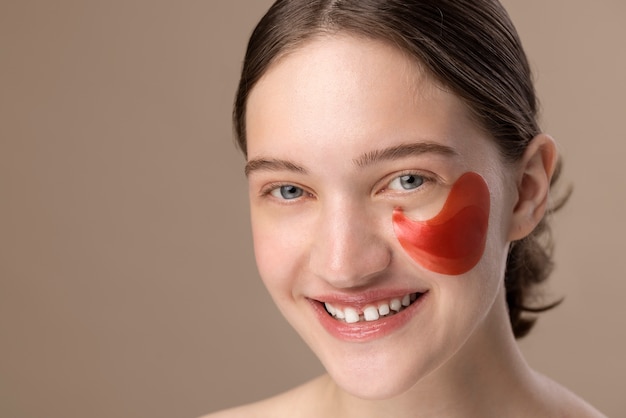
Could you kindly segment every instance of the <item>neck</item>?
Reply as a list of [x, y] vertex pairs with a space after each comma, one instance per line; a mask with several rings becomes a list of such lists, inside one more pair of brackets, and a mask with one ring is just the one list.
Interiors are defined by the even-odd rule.
[[333, 411], [330, 416], [355, 417], [363, 418], [386, 416], [420, 418], [442, 417], [453, 418], [511, 416], [511, 411], [527, 409], [529, 399], [533, 398], [533, 389], [537, 384], [533, 373], [524, 360], [515, 341], [509, 325], [504, 296], [497, 300], [484, 321], [461, 349], [444, 365], [414, 385], [411, 389], [395, 398], [375, 401], [359, 399], [348, 394], [338, 387], [328, 377], [328, 394]]

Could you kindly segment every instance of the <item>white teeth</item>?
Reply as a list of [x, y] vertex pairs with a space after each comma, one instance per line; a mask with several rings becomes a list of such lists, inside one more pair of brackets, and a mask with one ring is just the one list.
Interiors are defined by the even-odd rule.
[[397, 299], [392, 299], [390, 302], [390, 309], [394, 311], [399, 312], [402, 306], [400, 299], [395, 298]]
[[345, 321], [348, 323], [355, 323], [359, 322], [360, 318], [358, 313], [355, 309], [351, 308], [346, 308], [344, 312], [345, 314]]
[[413, 293], [400, 298], [391, 299], [389, 302], [385, 301], [379, 302], [378, 305], [368, 305], [363, 310], [361, 315], [357, 309], [351, 307], [339, 308], [327, 302], [324, 305], [327, 311], [332, 317], [350, 324], [357, 323], [363, 321], [375, 321], [383, 317], [394, 315], [407, 307], [419, 297], [420, 293]]
[[331, 315], [336, 316], [337, 312], [337, 311], [334, 306], [333, 306], [329, 303], [327, 302], [324, 304], [326, 309]]
[[387, 303], [383, 303], [378, 306], [378, 312], [380, 316], [388, 315], [390, 312], [390, 308], [388, 304]]
[[379, 319], [379, 313], [377, 308], [373, 306], [369, 306], [364, 309], [363, 313], [364, 315], [364, 319], [367, 321], [374, 321]]
[[336, 309], [336, 315], [333, 315], [338, 319], [345, 319], [345, 315], [344, 311], [340, 309]]

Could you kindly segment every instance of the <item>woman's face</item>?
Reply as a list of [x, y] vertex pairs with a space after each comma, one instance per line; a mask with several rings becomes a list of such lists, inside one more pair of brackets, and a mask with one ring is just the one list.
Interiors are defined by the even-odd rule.
[[[402, 52], [384, 43], [350, 36], [323, 36], [313, 40], [277, 61], [252, 90], [247, 107], [247, 140], [249, 189], [255, 252], [260, 275], [280, 310], [324, 364], [330, 375], [344, 390], [363, 398], [387, 398], [404, 392], [421, 380], [442, 374], [467, 353], [489, 342], [507, 319], [502, 294], [502, 280], [510, 232], [511, 215], [515, 202], [513, 182], [505, 175], [512, 169], [502, 162], [493, 140], [473, 122], [461, 101], [422, 73], [419, 67]], [[410, 256], [398, 241], [392, 219], [393, 209], [400, 208], [411, 220], [425, 221], [435, 217], [442, 209], [454, 183], [466, 172], [478, 173], [486, 183], [490, 199], [486, 244], [477, 264], [465, 272], [450, 274], [437, 272]]]

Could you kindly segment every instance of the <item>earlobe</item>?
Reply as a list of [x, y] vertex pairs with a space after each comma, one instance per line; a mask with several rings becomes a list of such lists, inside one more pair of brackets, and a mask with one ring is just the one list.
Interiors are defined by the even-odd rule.
[[529, 235], [542, 219], [547, 209], [549, 199], [550, 183], [557, 164], [558, 154], [553, 138], [545, 134], [540, 134], [531, 140], [521, 160], [516, 181], [517, 191], [517, 202], [514, 208], [509, 237], [510, 241], [519, 240]]

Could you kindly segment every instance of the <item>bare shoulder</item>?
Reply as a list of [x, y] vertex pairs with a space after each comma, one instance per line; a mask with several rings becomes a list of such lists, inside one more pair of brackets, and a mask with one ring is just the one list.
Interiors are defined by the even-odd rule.
[[[200, 418], [279, 418], [283, 417], [296, 418], [304, 418], [318, 416], [321, 411], [317, 411], [310, 407], [318, 403], [311, 401], [318, 398], [323, 389], [327, 377], [323, 376], [276, 396], [257, 402], [220, 411], [206, 415]], [[302, 405], [310, 405], [306, 408], [302, 408]]]
[[546, 377], [538, 374], [545, 397], [548, 399], [551, 406], [551, 416], [562, 418], [608, 418], [603, 414], [587, 402], [566, 388]]

